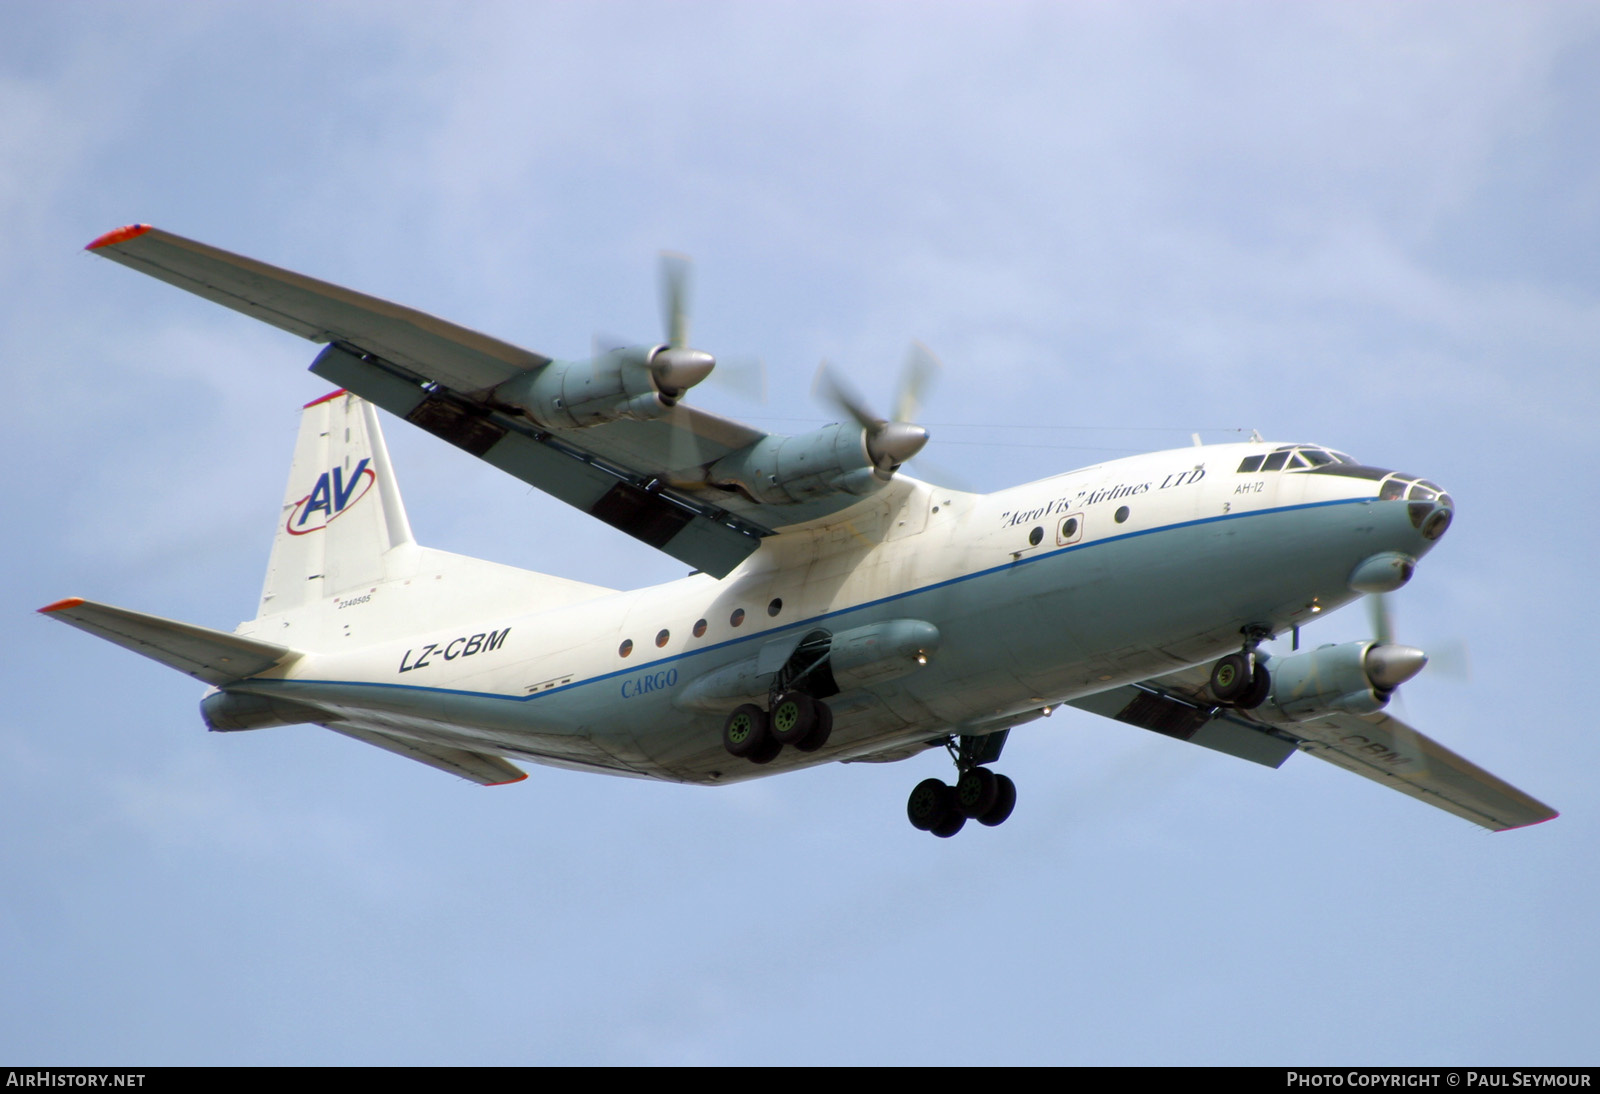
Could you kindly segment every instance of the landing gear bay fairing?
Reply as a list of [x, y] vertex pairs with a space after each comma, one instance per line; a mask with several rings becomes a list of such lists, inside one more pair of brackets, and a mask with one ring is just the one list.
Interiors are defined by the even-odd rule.
[[[1109, 462], [983, 496], [934, 486], [900, 472], [928, 440], [906, 399], [891, 418], [879, 417], [837, 379], [826, 380], [847, 420], [796, 436], [772, 435], [695, 408], [685, 397], [715, 369], [714, 357], [688, 344], [682, 267], [668, 267], [665, 343], [557, 361], [415, 311], [137, 224], [97, 238], [90, 251], [323, 345], [310, 370], [339, 389], [306, 405], [257, 616], [230, 634], [72, 597], [41, 611], [211, 684], [200, 709], [209, 728], [231, 732], [310, 722], [487, 786], [525, 778], [512, 760], [710, 786], [832, 761], [892, 761], [944, 747], [956, 767], [953, 783], [930, 777], [912, 788], [906, 812], [915, 827], [948, 838], [970, 821], [998, 826], [1017, 804], [1017, 784], [993, 770], [1011, 730], [1064, 704], [1273, 768], [1303, 751], [1495, 831], [1549, 820], [1554, 811], [1384, 713], [1391, 696], [1427, 662], [1423, 651], [1391, 641], [1379, 610], [1375, 638], [1271, 655], [1261, 645], [1357, 599], [1397, 590], [1451, 525], [1454, 500], [1429, 480], [1367, 465], [1323, 445], [1256, 442], [1179, 449]], [[380, 407], [692, 567], [689, 578], [624, 592], [429, 549], [414, 541], [374, 411]]]

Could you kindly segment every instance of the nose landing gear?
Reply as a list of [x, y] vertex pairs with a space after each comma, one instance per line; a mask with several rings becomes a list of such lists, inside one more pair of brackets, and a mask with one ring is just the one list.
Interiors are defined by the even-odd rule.
[[1258, 644], [1271, 635], [1265, 628], [1258, 625], [1244, 628], [1245, 642], [1241, 652], [1223, 657], [1213, 667], [1209, 684], [1210, 691], [1220, 704], [1241, 709], [1253, 709], [1260, 706], [1270, 694], [1272, 681], [1270, 673], [1263, 663], [1266, 655], [1257, 653]]
[[942, 838], [954, 836], [970, 818], [986, 826], [996, 826], [1008, 819], [1015, 806], [1017, 794], [1015, 784], [1008, 777], [993, 772], [981, 765], [998, 759], [1007, 732], [1001, 732], [980, 737], [962, 736], [958, 746], [952, 738], [944, 742], [960, 773], [953, 787], [936, 778], [925, 779], [913, 789], [907, 803], [907, 816], [913, 826]]

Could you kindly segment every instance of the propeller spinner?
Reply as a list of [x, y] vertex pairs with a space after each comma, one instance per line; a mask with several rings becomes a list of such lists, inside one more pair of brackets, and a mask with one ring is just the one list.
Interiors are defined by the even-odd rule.
[[682, 254], [662, 253], [660, 273], [663, 321], [667, 337], [666, 347], [655, 353], [650, 362], [650, 368], [661, 394], [674, 399], [709, 376], [717, 364], [714, 356], [707, 352], [691, 348], [688, 343], [689, 331], [688, 305], [690, 261]]
[[1385, 691], [1391, 691], [1418, 674], [1429, 661], [1427, 654], [1419, 648], [1394, 643], [1392, 619], [1385, 593], [1369, 594], [1369, 607], [1375, 643], [1366, 654], [1366, 667], [1368, 675], [1375, 687]]
[[924, 396], [942, 367], [930, 350], [920, 342], [913, 342], [902, 370], [893, 419], [886, 419], [873, 412], [859, 395], [825, 362], [819, 366], [814, 391], [858, 423], [863, 430], [865, 447], [879, 477], [887, 479], [904, 463], [919, 453], [930, 439], [926, 428], [909, 421], [915, 416]]

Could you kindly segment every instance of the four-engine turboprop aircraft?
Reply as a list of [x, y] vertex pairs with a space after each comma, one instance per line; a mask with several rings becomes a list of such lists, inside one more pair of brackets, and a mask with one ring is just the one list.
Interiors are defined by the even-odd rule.
[[[310, 369], [340, 388], [306, 405], [258, 614], [232, 634], [72, 598], [41, 611], [210, 683], [201, 714], [214, 731], [314, 723], [485, 785], [525, 778], [507, 759], [710, 785], [832, 761], [893, 761], [942, 745], [958, 768], [954, 787], [932, 778], [914, 787], [907, 809], [914, 826], [950, 837], [969, 819], [999, 825], [1017, 800], [1013, 782], [992, 772], [1010, 729], [1066, 704], [1272, 767], [1303, 750], [1495, 831], [1551, 819], [1554, 811], [1383, 713], [1393, 690], [1423, 667], [1425, 655], [1386, 636], [1270, 657], [1258, 645], [1362, 596], [1398, 589], [1452, 523], [1454, 501], [1432, 482], [1372, 467], [1320, 445], [1257, 442], [1181, 449], [1109, 462], [984, 496], [931, 486], [898, 471], [928, 440], [921, 426], [878, 418], [834, 382], [850, 420], [794, 437], [771, 435], [691, 407], [683, 397], [716, 363], [688, 344], [681, 278], [668, 279], [668, 341], [567, 362], [544, 357], [415, 311], [136, 224], [95, 239], [89, 250], [326, 346]], [[373, 407], [383, 408], [697, 569], [687, 580], [621, 592], [424, 548], [414, 542]]]

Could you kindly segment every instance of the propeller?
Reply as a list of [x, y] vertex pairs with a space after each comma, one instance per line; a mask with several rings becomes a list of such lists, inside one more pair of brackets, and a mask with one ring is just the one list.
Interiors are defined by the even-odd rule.
[[660, 282], [663, 323], [666, 332], [667, 348], [656, 354], [650, 366], [658, 387], [665, 396], [675, 398], [710, 375], [716, 364], [715, 358], [707, 352], [691, 348], [688, 343], [689, 329], [688, 299], [690, 262], [686, 256], [665, 251], [660, 258]]
[[[1387, 695], [1393, 694], [1399, 685], [1415, 677], [1429, 662], [1428, 655], [1418, 648], [1393, 644], [1393, 623], [1389, 593], [1368, 594], [1369, 618], [1376, 643], [1367, 652], [1365, 663], [1367, 673], [1375, 688]], [[1387, 723], [1392, 734], [1395, 748], [1412, 762], [1418, 772], [1428, 771], [1429, 761], [1418, 735], [1404, 720], [1390, 719]], [[1404, 699], [1397, 696], [1400, 707], [1404, 710]]]
[[658, 268], [661, 317], [667, 345], [652, 358], [651, 368], [659, 390], [673, 402], [661, 420], [671, 427], [669, 460], [672, 486], [703, 486], [706, 457], [692, 425], [692, 415], [674, 402], [688, 389], [715, 373], [714, 385], [757, 402], [765, 402], [766, 384], [764, 365], [759, 357], [734, 357], [719, 362], [711, 354], [690, 347], [692, 262], [685, 254], [662, 251]]
[[1428, 655], [1418, 648], [1395, 644], [1393, 640], [1392, 616], [1386, 594], [1369, 594], [1369, 612], [1375, 643], [1366, 656], [1367, 672], [1374, 685], [1382, 691], [1391, 691], [1417, 675], [1428, 662]]
[[926, 346], [919, 342], [913, 342], [902, 370], [893, 419], [886, 419], [876, 414], [845, 380], [824, 361], [818, 368], [813, 392], [851, 417], [864, 431], [867, 452], [880, 477], [887, 477], [923, 449], [929, 438], [927, 429], [912, 422], [928, 389], [941, 370], [938, 360]]

